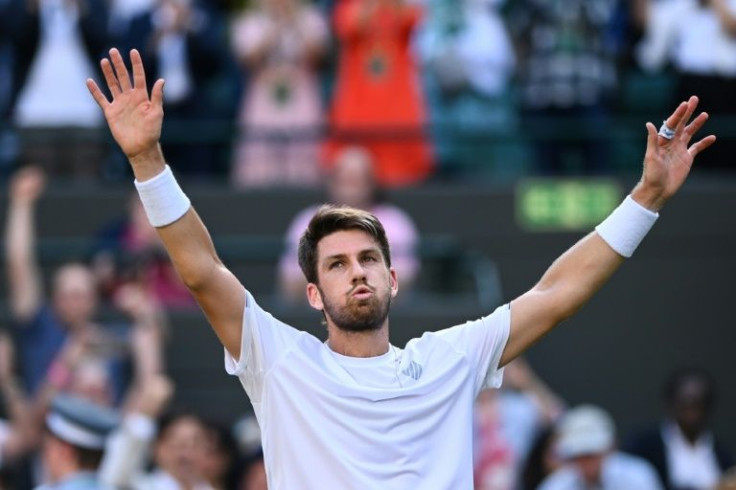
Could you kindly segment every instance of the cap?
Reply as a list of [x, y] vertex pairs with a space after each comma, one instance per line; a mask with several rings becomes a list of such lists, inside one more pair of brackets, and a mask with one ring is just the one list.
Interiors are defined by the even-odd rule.
[[54, 397], [50, 410], [46, 418], [46, 426], [51, 433], [60, 439], [75, 446], [87, 449], [103, 449], [108, 435], [119, 423], [119, 416], [114, 410], [98, 405], [79, 397], [62, 394]]
[[608, 413], [601, 408], [591, 405], [582, 405], [567, 412], [558, 423], [557, 430], [558, 437], [557, 446], [560, 456], [567, 459], [587, 454], [594, 454], [606, 452], [614, 446], [615, 430], [614, 422]]

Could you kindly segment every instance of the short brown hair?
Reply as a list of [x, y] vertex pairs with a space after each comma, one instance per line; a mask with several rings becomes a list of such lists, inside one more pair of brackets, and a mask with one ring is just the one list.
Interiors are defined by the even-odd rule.
[[317, 245], [325, 237], [338, 231], [351, 230], [358, 230], [367, 233], [378, 243], [387, 267], [391, 267], [391, 261], [389, 245], [383, 226], [373, 214], [365, 211], [347, 206], [322, 205], [312, 218], [307, 228], [299, 241], [298, 254], [299, 264], [308, 282], [318, 284], [317, 263]]

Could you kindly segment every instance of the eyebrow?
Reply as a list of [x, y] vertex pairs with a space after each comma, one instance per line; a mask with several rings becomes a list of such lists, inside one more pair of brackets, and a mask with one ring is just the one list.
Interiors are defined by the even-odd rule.
[[[342, 253], [338, 253], [340, 254], [336, 254], [328, 256], [323, 259], [323, 262], [329, 262], [335, 260], [348, 258], [347, 257], [348, 254]], [[381, 253], [380, 249], [377, 247], [373, 247], [371, 248], [367, 248], [362, 250], [358, 252], [357, 256], [365, 256], [366, 254]]]

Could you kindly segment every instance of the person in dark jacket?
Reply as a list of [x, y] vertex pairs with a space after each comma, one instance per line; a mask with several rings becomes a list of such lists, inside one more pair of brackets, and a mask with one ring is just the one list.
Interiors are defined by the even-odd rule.
[[681, 368], [671, 374], [664, 386], [664, 399], [667, 409], [666, 417], [659, 426], [636, 435], [625, 448], [628, 452], [647, 459], [656, 469], [665, 487], [669, 490], [697, 490], [714, 488], [723, 473], [735, 463], [731, 453], [716, 440], [709, 427], [709, 421], [715, 402], [715, 384], [711, 376], [700, 368]]

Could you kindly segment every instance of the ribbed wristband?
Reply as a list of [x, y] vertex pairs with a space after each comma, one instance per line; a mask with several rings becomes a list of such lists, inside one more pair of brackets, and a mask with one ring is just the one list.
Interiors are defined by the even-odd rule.
[[165, 170], [151, 179], [141, 182], [135, 180], [134, 184], [137, 190], [149, 221], [153, 227], [162, 227], [170, 224], [178, 220], [187, 212], [191, 205], [190, 201], [178, 184], [169, 166], [166, 165]]
[[636, 249], [659, 217], [659, 214], [645, 208], [632, 199], [629, 194], [624, 200], [607, 218], [596, 227], [597, 233], [619, 254], [625, 257], [631, 257]]

